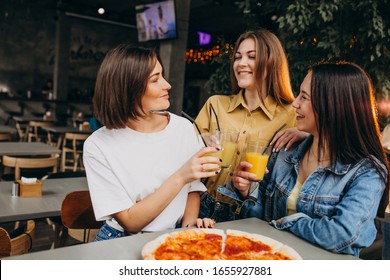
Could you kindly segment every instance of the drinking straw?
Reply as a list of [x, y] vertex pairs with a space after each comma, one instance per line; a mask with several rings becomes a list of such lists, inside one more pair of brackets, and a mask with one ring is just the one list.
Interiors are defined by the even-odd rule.
[[263, 152], [263, 155], [267, 149], [270, 148], [270, 145], [273, 139], [278, 132], [286, 126], [286, 123], [285, 123], [280, 127], [278, 128], [271, 138]]
[[210, 107], [215, 116], [217, 125], [219, 131], [221, 131], [219, 123], [218, 117], [216, 113], [212, 104], [210, 102]]
[[187, 114], [183, 111], [181, 111], [181, 114], [189, 120], [194, 124], [201, 138], [203, 143], [204, 143], [205, 147], [207, 147], [208, 146], [205, 141], [199, 128], [194, 119]]

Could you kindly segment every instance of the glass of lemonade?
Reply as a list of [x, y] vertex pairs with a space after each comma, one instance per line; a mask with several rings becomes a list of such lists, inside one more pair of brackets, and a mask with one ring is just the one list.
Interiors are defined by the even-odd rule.
[[270, 147], [267, 147], [266, 143], [263, 141], [255, 140], [257, 141], [252, 141], [248, 142], [246, 149], [246, 153], [245, 160], [246, 161], [252, 164], [252, 168], [247, 168], [246, 171], [252, 173], [256, 174], [256, 178], [255, 181], [259, 181], [263, 179], [265, 171], [271, 151]]
[[212, 156], [222, 159], [222, 154], [223, 150], [222, 143], [222, 133], [219, 131], [217, 130], [213, 133], [208, 133], [210, 132], [204, 133], [202, 133], [202, 137], [204, 140], [208, 148], [209, 147], [217, 147], [219, 150], [215, 152], [207, 153], [203, 156]]
[[223, 131], [222, 138], [222, 163], [221, 167], [224, 168], [228, 168], [230, 167], [232, 163], [237, 149], [239, 132], [235, 130], [232, 129]]

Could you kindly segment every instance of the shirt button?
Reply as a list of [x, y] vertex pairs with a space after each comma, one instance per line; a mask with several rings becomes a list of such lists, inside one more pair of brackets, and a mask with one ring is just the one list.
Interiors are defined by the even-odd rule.
[[240, 155], [240, 151], [237, 151], [237, 155]]
[[233, 173], [228, 174], [231, 176], [233, 176]]
[[244, 130], [243, 133], [244, 134], [247, 132]]

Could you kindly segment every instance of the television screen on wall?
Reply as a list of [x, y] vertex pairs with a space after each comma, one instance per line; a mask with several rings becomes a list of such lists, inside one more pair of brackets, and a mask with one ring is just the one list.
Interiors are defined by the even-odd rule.
[[136, 14], [136, 21], [138, 37], [138, 42], [144, 42], [151, 41], [172, 39], [177, 38], [177, 27], [175, 5], [175, 0], [166, 0], [164, 1], [154, 1], [150, 3], [146, 4], [140, 4], [135, 6]]

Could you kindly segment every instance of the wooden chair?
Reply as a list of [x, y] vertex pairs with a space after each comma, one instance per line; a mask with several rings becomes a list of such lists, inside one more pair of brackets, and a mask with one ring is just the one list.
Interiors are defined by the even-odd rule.
[[13, 139], [13, 135], [10, 133], [0, 133], [0, 141], [11, 141]]
[[84, 171], [83, 161], [82, 163], [83, 145], [84, 141], [88, 138], [90, 134], [80, 133], [65, 133], [62, 148], [61, 171], [71, 170], [75, 171], [79, 170]]
[[27, 127], [27, 140], [28, 142], [32, 142], [34, 140], [38, 142], [46, 142], [47, 138], [47, 132], [42, 130], [41, 128], [44, 127], [52, 126], [52, 123], [50, 122], [36, 121], [30, 121]]
[[23, 254], [28, 252], [31, 250], [33, 242], [35, 230], [35, 223], [32, 219], [27, 222], [27, 229], [19, 235], [13, 238], [11, 238], [8, 232], [4, 229], [0, 227], [0, 258], [2, 257], [13, 256]]
[[16, 121], [15, 125], [17, 132], [19, 140], [20, 141], [24, 141], [22, 142], [26, 141], [26, 136], [27, 138], [26, 132], [26, 128], [25, 124], [24, 127], [21, 123], [17, 122]]
[[[63, 226], [60, 216], [53, 216], [55, 217], [50, 217], [46, 218], [47, 224], [52, 227], [54, 235], [54, 239], [51, 248], [56, 248], [63, 245], [62, 243], [61, 245], [61, 240], [65, 240], [67, 237], [68, 233], [67, 229]], [[42, 180], [50, 179], [71, 178], [82, 177], [86, 177], [86, 173], [81, 171], [76, 172], [70, 171], [66, 171], [68, 172], [62, 172], [50, 173], [43, 177]], [[77, 233], [76, 232], [75, 230], [73, 236]], [[80, 241], [78, 237], [76, 239]]]
[[[61, 212], [61, 219], [63, 224], [68, 230], [68, 234], [74, 238], [85, 243], [91, 241], [103, 224], [103, 221], [96, 221], [93, 209], [89, 191], [75, 191], [67, 194], [62, 203]], [[82, 237], [76, 234], [70, 230], [82, 230], [83, 232]]]
[[[44, 158], [23, 158], [8, 156], [3, 156], [2, 163], [4, 167], [13, 168], [15, 169], [14, 177], [15, 178], [11, 180], [19, 180], [21, 177], [21, 169], [41, 169], [46, 168], [51, 169], [51, 172], [57, 172], [58, 168], [59, 159], [59, 155], [55, 154], [50, 157]], [[44, 175], [40, 176], [41, 177]]]

